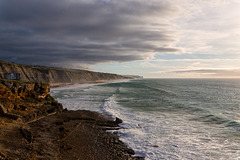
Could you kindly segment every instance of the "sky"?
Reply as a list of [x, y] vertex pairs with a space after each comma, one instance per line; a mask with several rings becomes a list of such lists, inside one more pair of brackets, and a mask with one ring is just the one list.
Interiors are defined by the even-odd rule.
[[86, 69], [94, 71], [115, 73], [126, 75], [140, 75], [146, 78], [240, 78], [240, 0], [56, 0], [0, 0], [0, 60], [23, 64], [50, 66], [72, 68]]

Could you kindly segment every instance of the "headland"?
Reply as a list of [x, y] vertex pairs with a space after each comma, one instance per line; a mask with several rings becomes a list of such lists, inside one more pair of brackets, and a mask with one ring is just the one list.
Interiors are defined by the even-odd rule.
[[94, 83], [98, 83], [108, 81], [124, 79], [130, 79], [132, 78], [128, 76], [124, 76], [116, 74], [98, 72], [76, 69], [61, 68], [53, 67], [41, 66], [27, 65], [11, 63], [4, 61], [0, 61], [0, 78], [5, 78], [4, 74], [9, 73], [15, 73], [19, 74], [20, 80], [28, 82], [42, 82], [50, 84], [50, 86], [57, 86], [66, 85], [77, 84]]
[[120, 141], [117, 132], [110, 133], [106, 130], [117, 130], [121, 128], [118, 124], [123, 121], [117, 118], [114, 120], [99, 113], [85, 110], [72, 111], [65, 109], [49, 94], [50, 88], [49, 84], [33, 82], [27, 82], [12, 80], [7, 80], [1, 79], [0, 82], [0, 144], [0, 159], [70, 159], [68, 160], [81, 159], [91, 160], [100, 159], [141, 159], [143, 158], [134, 156], [134, 151], [130, 149]]

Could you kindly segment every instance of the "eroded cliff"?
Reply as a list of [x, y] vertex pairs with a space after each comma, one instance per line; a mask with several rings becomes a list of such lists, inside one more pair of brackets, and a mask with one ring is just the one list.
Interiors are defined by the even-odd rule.
[[0, 115], [2, 116], [9, 117], [14, 119], [21, 118], [26, 121], [33, 119], [39, 116], [46, 115], [52, 112], [59, 111], [63, 110], [62, 109], [62, 105], [60, 104], [49, 95], [50, 89], [50, 85], [45, 83], [30, 82], [26, 82], [13, 80], [8, 80], [0, 79]]
[[5, 62], [6, 61], [0, 61], [0, 78], [4, 78], [4, 73], [20, 73], [20, 78], [22, 81], [43, 82], [49, 83], [50, 85], [59, 84], [67, 84], [86, 83], [90, 83], [101, 82], [107, 80], [126, 79], [130, 79], [127, 77], [115, 74], [104, 73], [87, 71], [85, 70], [70, 69], [58, 68], [51, 67], [37, 66], [23, 65]]

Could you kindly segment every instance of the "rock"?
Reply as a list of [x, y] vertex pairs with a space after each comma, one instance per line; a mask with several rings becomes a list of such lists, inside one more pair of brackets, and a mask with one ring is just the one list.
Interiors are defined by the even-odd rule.
[[5, 153], [1, 152], [0, 153], [0, 158], [1, 160], [6, 159], [7, 155]]
[[35, 118], [35, 114], [33, 112], [29, 112], [27, 115], [23, 116], [23, 118], [26, 122], [34, 119]]
[[5, 80], [4, 85], [7, 86], [9, 88], [11, 88], [13, 84], [9, 82], [6, 82]]
[[56, 121], [55, 124], [58, 125], [63, 125], [63, 121]]
[[31, 131], [25, 128], [21, 128], [20, 130], [21, 136], [25, 139], [30, 143], [33, 142], [33, 138], [32, 133]]
[[5, 115], [7, 112], [7, 111], [3, 105], [1, 103], [0, 105], [0, 113], [1, 115]]
[[62, 112], [63, 108], [61, 104], [57, 102], [54, 98], [49, 95], [50, 89], [50, 85], [45, 83], [29, 82], [25, 82], [13, 80], [10, 80], [0, 79], [0, 101], [1, 99], [0, 115], [16, 120], [20, 118], [23, 116], [24, 122], [32, 120], [41, 116], [45, 116], [49, 114]]
[[16, 120], [22, 117], [19, 115], [8, 113], [7, 112], [4, 116], [11, 119]]
[[67, 112], [69, 110], [66, 108], [64, 108], [62, 112]]
[[0, 105], [0, 115], [1, 115], [8, 118], [16, 120], [20, 118], [22, 117], [19, 115], [13, 114], [11, 113], [7, 113], [7, 109], [1, 104]]
[[128, 154], [133, 155], [135, 154], [134, 150], [130, 149], [128, 149], [127, 152]]
[[20, 109], [24, 111], [25, 111], [27, 107], [22, 105], [19, 105]]
[[118, 125], [119, 124], [123, 122], [120, 118], [116, 117], [115, 121]]

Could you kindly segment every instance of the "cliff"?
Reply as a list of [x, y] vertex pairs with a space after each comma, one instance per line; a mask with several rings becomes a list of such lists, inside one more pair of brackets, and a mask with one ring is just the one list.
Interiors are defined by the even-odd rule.
[[107, 80], [126, 79], [130, 79], [127, 77], [115, 74], [104, 73], [88, 71], [84, 70], [71, 69], [59, 68], [50, 67], [38, 66], [23, 65], [5, 62], [6, 61], [0, 61], [0, 78], [4, 78], [4, 73], [19, 73], [20, 75], [20, 80], [24, 81], [39, 82], [45, 82], [51, 84], [49, 85], [63, 84], [67, 84], [86, 83], [90, 83], [101, 82]]
[[61, 111], [63, 106], [56, 101], [49, 95], [50, 89], [50, 85], [45, 83], [30, 82], [26, 82], [13, 80], [8, 80], [0, 79], [0, 115], [4, 117], [8, 117], [14, 119], [22, 118], [23, 120], [27, 121], [35, 118], [39, 116], [46, 115], [52, 112]]
[[105, 131], [113, 129], [111, 130], [121, 129], [118, 124], [123, 121], [119, 119], [113, 120], [98, 113], [84, 110], [73, 111], [63, 110], [62, 105], [60, 104], [49, 95], [50, 85], [45, 83], [28, 82], [0, 79], [0, 160], [11, 159], [39, 159], [58, 160], [95, 159], [106, 159], [123, 160], [127, 159], [132, 160], [139, 160], [143, 159], [142, 157], [134, 156], [134, 151], [130, 149], [120, 141], [118, 135]]

